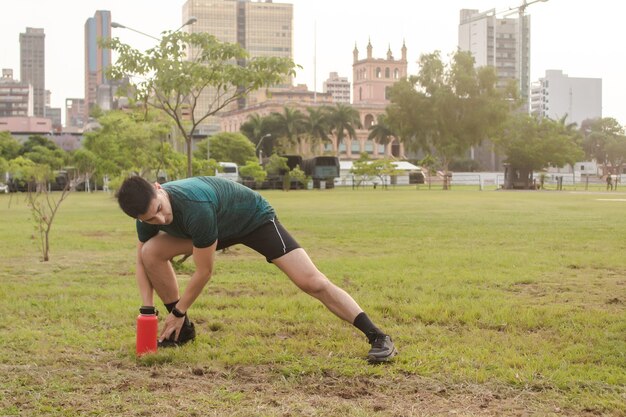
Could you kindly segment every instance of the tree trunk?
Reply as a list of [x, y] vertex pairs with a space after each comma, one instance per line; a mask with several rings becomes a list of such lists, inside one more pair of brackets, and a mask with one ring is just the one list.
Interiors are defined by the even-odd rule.
[[187, 157], [187, 178], [192, 177], [193, 174], [192, 169], [192, 141], [191, 137], [187, 138], [186, 137]]

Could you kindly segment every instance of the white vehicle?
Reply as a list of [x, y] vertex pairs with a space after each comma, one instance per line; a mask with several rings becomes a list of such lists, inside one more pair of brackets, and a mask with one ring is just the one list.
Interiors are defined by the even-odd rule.
[[225, 178], [236, 182], [240, 182], [239, 172], [237, 164], [232, 162], [218, 162], [221, 168], [221, 172], [216, 170], [216, 176]]
[[7, 193], [9, 192], [9, 188], [8, 185], [5, 184], [0, 182], [0, 193]]

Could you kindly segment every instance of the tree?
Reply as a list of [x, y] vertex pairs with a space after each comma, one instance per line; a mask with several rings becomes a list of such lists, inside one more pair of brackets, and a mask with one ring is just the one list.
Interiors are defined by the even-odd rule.
[[198, 145], [197, 149], [194, 153], [194, 156], [199, 159], [207, 159], [207, 156], [217, 161], [224, 162], [233, 162], [239, 165], [244, 165], [247, 161], [255, 159], [255, 147], [243, 134], [234, 132], [221, 132], [202, 141]]
[[[395, 167], [390, 159], [384, 159], [370, 160], [367, 153], [363, 153], [358, 160], [354, 162], [351, 172], [359, 178], [358, 185], [363, 181], [368, 181], [372, 178], [378, 178], [384, 189], [387, 189], [387, 179], [391, 176], [397, 175], [398, 171]], [[376, 183], [374, 183], [374, 188], [376, 188]]]
[[39, 165], [46, 165], [52, 170], [58, 170], [62, 168], [66, 165], [68, 157], [67, 153], [57, 147], [53, 149], [39, 145], [31, 146], [28, 152], [23, 153], [23, 157], [27, 158]]
[[[185, 139], [187, 150], [187, 175], [192, 176], [192, 139], [199, 125], [208, 118], [244, 97], [250, 92], [262, 87], [278, 84], [284, 80], [286, 76], [294, 75], [295, 64], [288, 58], [264, 57], [248, 59], [248, 54], [240, 45], [220, 42], [217, 38], [207, 33], [189, 33], [177, 31], [163, 33], [159, 44], [143, 53], [121, 42], [116, 38], [103, 43], [120, 56], [110, 71], [111, 78], [119, 80], [131, 77], [131, 85], [140, 101], [163, 112], [174, 121], [176, 127]], [[208, 96], [208, 106], [203, 108], [198, 107], [203, 98]], [[191, 119], [187, 122], [183, 113], [186, 108]]]
[[582, 145], [587, 157], [594, 159], [603, 165], [604, 174], [610, 174], [612, 169], [616, 173], [620, 172], [626, 158], [626, 137], [624, 134], [624, 129], [614, 118], [600, 118], [602, 119], [587, 120], [582, 123], [580, 131], [584, 136]]
[[294, 146], [297, 148], [296, 153], [300, 153], [301, 149], [301, 136], [305, 131], [306, 116], [299, 110], [284, 106], [283, 113], [274, 112], [272, 115], [275, 121], [278, 132], [278, 137], [286, 139], [285, 147], [290, 147]]
[[356, 138], [356, 128], [362, 128], [362, 124], [360, 120], [360, 114], [356, 109], [349, 105], [337, 103], [335, 107], [328, 107], [329, 114], [328, 117], [331, 131], [335, 136], [336, 140], [337, 152], [338, 153], [339, 146], [344, 140], [346, 136], [352, 139]]
[[86, 184], [85, 191], [90, 192], [90, 184], [91, 178], [95, 172], [97, 168], [97, 159], [96, 155], [92, 152], [86, 149], [81, 148], [81, 149], [76, 150], [72, 156], [73, 164], [77, 171], [77, 177], [83, 177]]
[[19, 155], [23, 155], [27, 153], [33, 152], [34, 148], [38, 147], [42, 147], [52, 151], [60, 149], [53, 141], [45, 137], [38, 135], [33, 135], [28, 138], [22, 145], [19, 151]]
[[8, 161], [17, 157], [19, 153], [21, 146], [17, 140], [11, 136], [9, 132], [3, 131], [0, 134], [0, 157], [1, 157]]
[[576, 132], [569, 131], [565, 125], [547, 118], [540, 119], [524, 114], [519, 114], [510, 120], [500, 137], [496, 139], [496, 143], [507, 156], [506, 162], [510, 164], [505, 182], [505, 188], [531, 188], [533, 184], [533, 172], [551, 166], [560, 167], [568, 164], [572, 165], [583, 157], [584, 153], [579, 143]]
[[69, 178], [64, 188], [56, 198], [48, 189], [45, 183], [48, 179], [39, 177], [39, 181], [43, 181], [37, 188], [37, 193], [30, 189], [28, 190], [27, 199], [39, 238], [39, 242], [43, 262], [49, 261], [50, 245], [50, 234], [54, 220], [61, 204], [69, 194], [71, 190]]
[[100, 129], [85, 134], [84, 147], [96, 156], [96, 173], [101, 176], [115, 176], [130, 172], [144, 176], [151, 172], [156, 173], [163, 165], [163, 154], [167, 149], [164, 145], [164, 141], [169, 132], [169, 127], [150, 113], [146, 114], [130, 113], [119, 111], [109, 111], [99, 119]]
[[308, 107], [307, 110], [308, 114], [304, 122], [304, 129], [312, 141], [312, 145], [315, 145], [319, 143], [327, 143], [331, 141], [329, 137], [331, 126], [330, 128], [329, 111], [327, 107]]
[[380, 114], [377, 118], [377, 124], [373, 125], [369, 128], [370, 132], [368, 136], [368, 139], [373, 141], [386, 147], [398, 136], [388, 122], [388, 116], [385, 114]]
[[493, 68], [489, 67], [474, 68], [474, 60], [469, 52], [458, 51], [453, 54], [450, 64], [445, 66], [440, 57], [440, 52], [421, 55], [419, 62], [420, 70], [418, 75], [405, 82], [400, 82], [393, 86], [390, 94], [391, 104], [387, 110], [391, 127], [398, 133], [409, 149], [420, 149], [437, 156], [444, 171], [444, 188], [447, 188], [449, 164], [456, 158], [466, 153], [471, 147], [496, 134], [506, 120], [516, 97], [512, 86], [503, 91], [496, 89], [497, 77]]
[[259, 161], [253, 160], [255, 161], [248, 161], [244, 166], [240, 167], [240, 173], [245, 182], [245, 178], [252, 178], [255, 183], [259, 185], [265, 180], [267, 176], [267, 172], [263, 168], [258, 162]]

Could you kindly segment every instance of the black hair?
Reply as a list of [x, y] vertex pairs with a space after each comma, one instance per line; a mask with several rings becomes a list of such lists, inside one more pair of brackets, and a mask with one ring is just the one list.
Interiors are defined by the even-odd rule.
[[156, 197], [155, 187], [142, 177], [136, 176], [125, 179], [124, 181], [115, 195], [122, 210], [129, 216], [136, 219], [138, 216], [146, 213], [152, 200]]

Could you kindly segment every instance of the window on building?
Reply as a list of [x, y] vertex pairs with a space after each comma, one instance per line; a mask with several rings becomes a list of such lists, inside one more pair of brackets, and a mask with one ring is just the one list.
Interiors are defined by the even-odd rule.
[[385, 70], [385, 78], [390, 78], [390, 69], [387, 67]]
[[381, 72], [381, 68], [379, 67], [377, 67], [375, 71], [375, 74], [376, 78], [381, 78], [382, 73]]
[[396, 69], [394, 69], [394, 79], [399, 79], [399, 71], [396, 67]]

